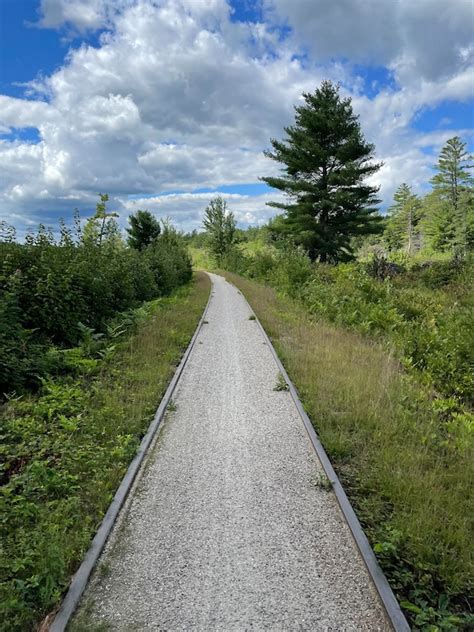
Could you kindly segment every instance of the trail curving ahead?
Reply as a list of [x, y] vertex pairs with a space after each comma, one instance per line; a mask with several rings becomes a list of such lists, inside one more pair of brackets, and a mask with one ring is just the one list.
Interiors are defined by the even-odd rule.
[[323, 484], [323, 472], [290, 393], [274, 390], [279, 370], [256, 321], [249, 319], [251, 312], [242, 294], [220, 276], [212, 275], [213, 291], [207, 314], [174, 396], [175, 411], [169, 413], [84, 596], [81, 615], [94, 626], [105, 622], [113, 631], [138, 630], [266, 630], [383, 631], [392, 629], [332, 491]]

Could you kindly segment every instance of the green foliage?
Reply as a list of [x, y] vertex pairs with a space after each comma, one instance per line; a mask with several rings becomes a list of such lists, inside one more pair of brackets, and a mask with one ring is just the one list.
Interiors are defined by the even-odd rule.
[[[474, 622], [474, 616], [467, 614], [454, 614], [453, 609], [457, 607], [452, 603], [452, 598], [449, 594], [441, 592], [442, 587], [436, 585], [436, 580], [432, 571], [429, 567], [418, 567], [410, 558], [408, 547], [401, 531], [394, 528], [380, 528], [379, 533], [379, 539], [373, 547], [379, 561], [391, 579], [392, 586], [399, 592], [406, 595], [405, 599], [401, 600], [400, 605], [410, 616], [413, 629], [425, 631], [437, 630], [445, 632], [454, 632], [462, 629], [467, 630]], [[433, 594], [437, 594], [437, 599], [433, 601]]]
[[114, 317], [102, 335], [86, 325], [80, 325], [80, 346], [69, 349], [50, 349], [48, 353], [56, 368], [55, 374], [43, 379], [37, 396], [11, 399], [1, 408], [0, 454], [0, 630], [12, 632], [37, 629], [37, 624], [56, 606], [83, 557], [98, 526], [145, 432], [185, 345], [189, 340], [202, 312], [209, 293], [209, 280], [200, 277], [195, 285], [179, 289], [172, 297], [159, 299]]
[[183, 240], [171, 226], [167, 225], [149, 248], [142, 252], [124, 246], [112, 215], [105, 210], [107, 196], [101, 196], [96, 215], [86, 225], [84, 232], [78, 230], [75, 237], [62, 225], [58, 240], [41, 225], [36, 235], [27, 235], [24, 244], [17, 244], [10, 238], [0, 243], [0, 393], [7, 393], [39, 386], [42, 378], [55, 368], [50, 366], [47, 351], [51, 344], [60, 347], [77, 346], [83, 336], [82, 325], [100, 333], [104, 332], [108, 323], [116, 314], [138, 306], [144, 301], [168, 294], [191, 278], [191, 263]]
[[406, 183], [402, 183], [395, 193], [393, 206], [388, 210], [388, 218], [384, 233], [384, 237], [387, 242], [390, 249], [395, 250], [404, 249], [409, 256], [420, 247], [420, 238], [417, 228], [420, 218], [421, 203], [417, 196], [413, 194], [410, 187]]
[[174, 228], [169, 222], [164, 222], [160, 236], [148, 247], [144, 253], [146, 261], [154, 277], [155, 282], [161, 294], [165, 295], [171, 292], [175, 288], [189, 281], [192, 275], [192, 263], [184, 239]]
[[374, 146], [365, 142], [357, 116], [353, 112], [350, 99], [341, 99], [338, 88], [327, 80], [313, 94], [303, 93], [305, 104], [296, 108], [295, 125], [285, 128], [287, 138], [282, 141], [272, 139], [273, 152], [265, 152], [268, 157], [283, 165], [283, 176], [261, 178], [269, 185], [286, 193], [291, 201], [287, 203], [273, 202], [269, 204], [286, 212], [272, 227], [272, 231], [280, 231], [304, 247], [312, 260], [329, 261], [333, 262], [352, 258], [351, 240], [354, 236], [375, 233], [382, 231], [381, 218], [374, 207], [378, 202], [376, 195], [378, 188], [368, 185], [365, 178], [377, 172], [381, 165], [372, 162]]
[[[455, 249], [465, 254], [469, 240], [468, 229], [468, 214], [473, 211], [466, 195], [474, 182], [470, 171], [474, 165], [468, 163], [473, 158], [466, 150], [466, 143], [462, 142], [460, 138], [456, 136], [447, 141], [440, 154], [437, 167], [437, 173], [432, 179], [433, 190], [437, 192], [444, 203], [449, 223], [452, 228], [452, 235], [447, 243]], [[431, 222], [434, 229], [442, 230], [442, 226], [437, 223], [434, 217]], [[472, 191], [469, 197], [472, 198]]]
[[[383, 259], [373, 259], [369, 264], [349, 263], [336, 265], [312, 264], [303, 250], [281, 241], [277, 247], [264, 247], [249, 256], [241, 253], [238, 267], [228, 265], [228, 269], [269, 284], [290, 297], [300, 299], [310, 312], [324, 319], [365, 334], [385, 339], [395, 347], [402, 363], [407, 369], [415, 371], [443, 397], [454, 397], [459, 405], [471, 405], [474, 401], [474, 351], [472, 343], [474, 326], [473, 262], [469, 260], [462, 262], [450, 261], [412, 266], [409, 270]], [[232, 258], [224, 263], [231, 264]]]
[[[443, 253], [465, 259], [474, 246], [474, 193], [472, 169], [474, 165], [469, 162], [474, 158], [466, 152], [466, 144], [458, 136], [448, 140], [441, 151], [438, 162], [435, 167], [436, 173], [431, 180], [432, 190], [420, 199], [412, 193], [411, 187], [404, 183], [400, 185], [395, 194], [394, 201], [383, 221], [385, 225], [382, 238], [372, 236], [353, 238], [352, 245], [360, 258], [366, 258], [378, 250], [386, 255], [388, 250], [392, 255], [402, 253], [412, 260], [420, 256], [427, 258], [439, 257]], [[277, 228], [280, 220], [276, 219]]]
[[285, 392], [289, 390], [289, 387], [284, 377], [281, 373], [278, 373], [277, 379], [275, 385], [273, 389], [275, 391], [281, 392], [281, 391]]
[[424, 240], [425, 247], [434, 252], [442, 252], [449, 251], [454, 240], [455, 234], [455, 226], [452, 220], [449, 206], [440, 194], [439, 190], [434, 190], [426, 195], [422, 204], [422, 217], [420, 226]]
[[128, 236], [128, 243], [131, 247], [140, 251], [143, 250], [157, 239], [160, 234], [161, 230], [159, 221], [148, 211], [138, 210], [137, 212], [129, 217], [130, 228], [127, 229]]
[[227, 210], [227, 205], [225, 201], [222, 197], [218, 196], [215, 199], [211, 200], [208, 206], [205, 210], [205, 215], [203, 221], [203, 226], [207, 233], [209, 250], [219, 265], [223, 258], [228, 252], [235, 240], [235, 235], [236, 225], [233, 213]]
[[114, 220], [119, 215], [115, 212], [107, 212], [106, 205], [109, 199], [108, 194], [99, 194], [99, 201], [96, 206], [96, 212], [94, 216], [88, 220], [82, 234], [82, 238], [85, 243], [92, 244], [100, 247], [105, 240], [109, 241], [120, 240], [120, 234], [117, 222]]
[[231, 246], [233, 247], [228, 248], [224, 256], [220, 260], [219, 264], [221, 268], [234, 270], [243, 275], [246, 271], [248, 263], [248, 259], [242, 250], [235, 246]]

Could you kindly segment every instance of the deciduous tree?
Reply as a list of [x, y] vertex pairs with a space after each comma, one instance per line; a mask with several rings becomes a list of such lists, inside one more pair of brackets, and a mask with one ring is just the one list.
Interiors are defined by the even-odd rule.
[[227, 253], [234, 242], [235, 236], [236, 224], [234, 214], [230, 211], [228, 211], [226, 201], [219, 196], [211, 200], [205, 211], [205, 215], [203, 220], [203, 224], [208, 236], [209, 249], [218, 262], [222, 261], [223, 256]]

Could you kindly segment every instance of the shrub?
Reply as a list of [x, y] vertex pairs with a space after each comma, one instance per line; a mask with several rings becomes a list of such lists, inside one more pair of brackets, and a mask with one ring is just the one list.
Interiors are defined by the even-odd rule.
[[265, 246], [245, 257], [245, 266], [231, 258], [227, 260], [227, 269], [267, 283], [286, 295], [301, 300], [310, 312], [317, 316], [362, 333], [385, 339], [395, 347], [402, 362], [406, 368], [414, 370], [443, 397], [454, 397], [459, 405], [472, 405], [474, 398], [474, 379], [473, 375], [474, 353], [472, 342], [474, 320], [473, 261], [439, 261], [413, 265], [409, 270], [400, 264], [395, 265], [384, 259], [374, 259], [371, 263], [323, 264], [312, 264], [302, 250], [284, 242], [277, 242], [276, 246]]
[[56, 371], [47, 358], [47, 350], [52, 344], [61, 348], [75, 346], [81, 342], [84, 325], [98, 332], [104, 332], [108, 323], [116, 314], [139, 306], [142, 302], [171, 293], [174, 289], [190, 280], [192, 272], [191, 262], [182, 238], [170, 225], [165, 224], [160, 236], [142, 252], [126, 247], [117, 232], [110, 229], [101, 240], [96, 239], [90, 226], [85, 236], [78, 234], [75, 241], [63, 225], [58, 241], [41, 225], [36, 235], [28, 235], [23, 245], [10, 241], [0, 243], [0, 378], [1, 392], [5, 393], [37, 386], [49, 370]]

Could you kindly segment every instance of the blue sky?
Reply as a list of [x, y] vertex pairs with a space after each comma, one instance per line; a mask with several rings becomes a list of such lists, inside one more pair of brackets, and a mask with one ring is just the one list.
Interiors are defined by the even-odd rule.
[[452, 0], [448, 11], [443, 0], [421, 0], [415, 5], [409, 0], [262, 0], [258, 2], [209, 0], [0, 0], [0, 216], [24, 231], [40, 221], [55, 223], [60, 215], [69, 219], [75, 206], [85, 215], [91, 214], [98, 192], [108, 192], [124, 223], [129, 212], [144, 206], [160, 215], [169, 215], [183, 230], [199, 227], [203, 210], [212, 195], [220, 191], [243, 225], [263, 223], [274, 213], [265, 203], [280, 196], [257, 180], [277, 167], [262, 155], [271, 137], [281, 137], [283, 126], [292, 123], [293, 109], [303, 91], [313, 91], [325, 77], [341, 83], [343, 93], [351, 96], [367, 138], [376, 145], [377, 156], [385, 165], [373, 181], [380, 185], [385, 209], [399, 183], [406, 181], [419, 193], [425, 192], [439, 150], [448, 137], [459, 134], [473, 150], [474, 111], [473, 88], [473, 9], [469, 0]]

